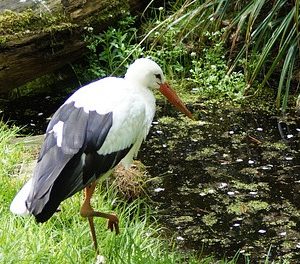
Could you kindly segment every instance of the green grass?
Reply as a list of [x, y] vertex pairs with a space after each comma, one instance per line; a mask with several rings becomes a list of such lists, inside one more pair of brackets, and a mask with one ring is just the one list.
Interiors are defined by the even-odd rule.
[[[95, 253], [90, 236], [88, 222], [78, 214], [82, 199], [82, 194], [78, 193], [61, 204], [61, 212], [55, 214], [50, 220], [43, 224], [37, 224], [32, 216], [24, 218], [12, 215], [9, 209], [10, 202], [25, 180], [18, 176], [18, 169], [31, 152], [20, 144], [10, 144], [17, 132], [17, 129], [10, 130], [4, 125], [0, 123], [0, 158], [6, 162], [5, 166], [1, 165], [0, 170], [0, 196], [2, 204], [0, 210], [0, 263], [94, 263], [96, 259]], [[119, 215], [121, 235], [116, 235], [107, 230], [105, 219], [95, 219], [100, 255], [105, 257], [106, 263], [192, 263], [235, 263], [223, 261], [217, 262], [212, 258], [199, 259], [194, 255], [182, 252], [177, 249], [173, 240], [164, 236], [164, 232], [152, 216], [151, 208], [142, 198], [129, 203], [122, 202], [118, 197], [114, 189], [104, 183], [95, 192], [93, 203], [94, 207], [100, 210], [109, 212], [113, 211]]]

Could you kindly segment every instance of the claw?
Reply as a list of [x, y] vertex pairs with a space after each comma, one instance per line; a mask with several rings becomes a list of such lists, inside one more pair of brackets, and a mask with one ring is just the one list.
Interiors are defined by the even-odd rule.
[[114, 229], [116, 233], [117, 234], [121, 233], [119, 231], [119, 221], [117, 216], [113, 214], [111, 214], [108, 219], [108, 229], [110, 229], [113, 233]]

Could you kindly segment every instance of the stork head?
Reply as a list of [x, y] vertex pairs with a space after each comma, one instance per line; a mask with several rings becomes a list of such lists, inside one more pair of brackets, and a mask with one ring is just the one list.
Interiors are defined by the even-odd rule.
[[165, 82], [164, 74], [163, 74], [162, 70], [158, 64], [150, 59], [146, 58], [142, 58], [135, 60], [133, 64], [130, 65], [125, 75], [125, 79], [135, 82], [145, 87], [152, 89], [159, 89], [161, 84]]
[[141, 58], [136, 60], [133, 64], [130, 65], [125, 75], [125, 79], [131, 81], [148, 88], [153, 89], [158, 89], [169, 101], [172, 104], [180, 111], [189, 117], [189, 118], [194, 119], [191, 113], [187, 108], [179, 97], [176, 93], [168, 84], [165, 80], [164, 74], [163, 74], [162, 70], [159, 65], [150, 59], [146, 58]]

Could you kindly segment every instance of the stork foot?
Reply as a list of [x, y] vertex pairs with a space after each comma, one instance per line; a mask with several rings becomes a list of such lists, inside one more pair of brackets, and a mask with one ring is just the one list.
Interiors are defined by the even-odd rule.
[[118, 234], [120, 233], [119, 228], [119, 220], [117, 216], [118, 215], [113, 214], [109, 214], [92, 210], [88, 211], [85, 211], [81, 210], [81, 216], [86, 217], [87, 217], [90, 219], [94, 217], [100, 217], [108, 219], [108, 229], [109, 229], [113, 232], [114, 230], [116, 234]]
[[101, 212], [95, 211], [92, 208], [89, 204], [84, 203], [80, 211], [81, 216], [84, 217], [88, 218], [92, 238], [95, 250], [98, 252], [98, 245], [97, 240], [94, 223], [94, 217], [100, 217], [108, 219], [108, 228], [113, 232], [114, 230], [116, 234], [120, 234], [119, 227], [119, 221], [118, 217], [114, 214], [109, 214]]
[[110, 214], [108, 219], [108, 229], [109, 229], [113, 232], [114, 230], [117, 236], [120, 233], [119, 228], [119, 221], [118, 217], [114, 214]]
[[119, 221], [118, 217], [114, 214], [109, 214], [96, 211], [93, 210], [90, 203], [91, 198], [96, 186], [96, 182], [92, 183], [92, 184], [85, 188], [85, 199], [80, 211], [81, 216], [84, 217], [88, 218], [92, 238], [96, 252], [98, 253], [98, 247], [95, 229], [94, 224], [94, 217], [100, 217], [108, 219], [108, 230], [109, 228], [112, 232], [115, 231], [117, 235], [118, 233], [119, 235]]

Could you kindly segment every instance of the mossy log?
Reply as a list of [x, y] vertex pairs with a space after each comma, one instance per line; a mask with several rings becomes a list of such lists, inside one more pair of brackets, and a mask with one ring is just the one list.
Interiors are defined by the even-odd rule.
[[133, 0], [123, 0], [119, 1], [113, 0], [75, 0], [35, 1], [3, 0], [0, 5], [0, 94], [7, 94], [9, 91], [45, 74], [50, 73], [75, 60], [82, 56], [86, 50], [83, 36], [87, 32], [87, 28], [93, 28], [94, 32], [98, 33], [113, 25], [123, 16], [129, 13], [136, 15], [143, 11], [149, 1]]

